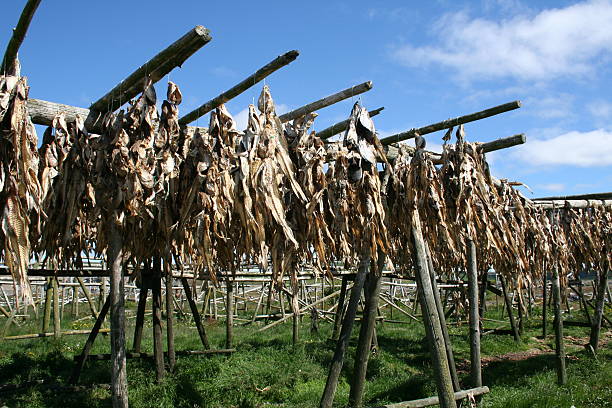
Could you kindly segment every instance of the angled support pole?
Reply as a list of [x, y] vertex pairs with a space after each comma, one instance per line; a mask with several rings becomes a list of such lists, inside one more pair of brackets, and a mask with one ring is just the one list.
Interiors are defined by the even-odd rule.
[[205, 103], [179, 119], [179, 123], [182, 127], [193, 122], [197, 119], [244, 92], [274, 72], [295, 60], [300, 53], [296, 50], [292, 50], [276, 58], [272, 61], [258, 70], [253, 74], [228, 90]]
[[127, 102], [142, 92], [143, 86], [143, 82], [147, 76], [155, 83], [164, 77], [176, 67], [180, 66], [192, 55], [212, 39], [209, 30], [200, 25], [192, 29], [183, 36], [140, 67], [118, 84], [110, 91], [92, 104], [89, 109], [98, 112], [113, 112]]
[[19, 75], [18, 51], [25, 38], [28, 29], [32, 19], [41, 1], [42, 0], [28, 0], [21, 14], [17, 25], [13, 30], [13, 34], [9, 42], [3, 58], [2, 64], [0, 68], [0, 73], [8, 75]]
[[521, 108], [521, 103], [519, 100], [493, 107], [482, 111], [446, 120], [419, 128], [413, 129], [403, 132], [381, 139], [380, 141], [383, 146], [410, 139], [416, 137], [417, 134], [422, 136], [431, 133], [463, 124], [479, 120], [516, 109]]
[[308, 104], [292, 111], [279, 116], [280, 121], [284, 123], [290, 121], [321, 109], [341, 101], [368, 91], [374, 86], [370, 80], [361, 84], [351, 87]]

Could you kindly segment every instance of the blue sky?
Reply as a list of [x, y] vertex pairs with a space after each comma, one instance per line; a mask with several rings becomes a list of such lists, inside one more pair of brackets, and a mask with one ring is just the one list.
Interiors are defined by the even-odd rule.
[[[169, 76], [181, 88], [184, 98], [180, 110], [185, 113], [222, 92], [280, 54], [295, 48], [301, 52], [296, 61], [266, 79], [281, 113], [366, 80], [374, 81], [374, 89], [358, 98], [368, 108], [386, 107], [374, 120], [381, 137], [518, 99], [524, 103], [522, 109], [466, 125], [467, 140], [483, 142], [520, 133], [527, 134], [528, 144], [489, 155], [495, 176], [525, 182], [537, 196], [612, 191], [612, 0], [572, 1], [537, 1], [498, 0], [409, 2], [405, 1], [214, 2], [184, 1], [171, 3], [154, 0], [114, 1], [42, 0], [20, 54], [23, 74], [29, 77], [30, 97], [86, 107], [144, 62], [199, 23], [209, 29], [214, 39]], [[0, 48], [4, 50], [26, 0], [4, 1], [0, 22]], [[348, 100], [320, 111], [314, 127], [319, 130], [348, 116], [353, 100]], [[244, 124], [245, 110], [259, 94], [261, 83], [227, 105], [239, 122]], [[442, 131], [427, 136], [428, 146], [435, 151], [440, 146]], [[165, 95], [165, 84], [158, 84], [159, 93]], [[207, 116], [197, 122], [207, 126]]]

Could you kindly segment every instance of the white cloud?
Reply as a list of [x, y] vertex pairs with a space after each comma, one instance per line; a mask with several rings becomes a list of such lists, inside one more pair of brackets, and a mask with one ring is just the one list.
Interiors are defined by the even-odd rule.
[[612, 50], [612, 0], [591, 0], [578, 3], [564, 8], [546, 9], [535, 15], [518, 15], [512, 18], [498, 21], [481, 18], [472, 18], [465, 12], [452, 13], [443, 17], [434, 25], [433, 33], [437, 40], [435, 44], [427, 46], [405, 45], [397, 48], [392, 55], [402, 63], [409, 66], [443, 65], [456, 70], [461, 77], [468, 79], [497, 78], [510, 77], [532, 80], [547, 80], [567, 76], [580, 76], [593, 73], [598, 63], [605, 63], [606, 54]]
[[597, 100], [587, 105], [587, 108], [591, 114], [595, 117], [599, 119], [608, 119], [612, 118], [612, 103], [604, 100]]
[[612, 132], [602, 129], [586, 132], [571, 131], [552, 138], [531, 140], [520, 146], [510, 155], [528, 164], [537, 166], [568, 165], [583, 167], [612, 166]]
[[574, 96], [566, 93], [562, 93], [557, 95], [530, 97], [525, 99], [524, 108], [527, 114], [528, 113], [543, 119], [562, 119], [572, 116]]

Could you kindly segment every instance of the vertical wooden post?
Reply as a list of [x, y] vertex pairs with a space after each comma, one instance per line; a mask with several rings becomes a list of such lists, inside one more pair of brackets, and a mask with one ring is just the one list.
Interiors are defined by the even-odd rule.
[[47, 278], [45, 288], [45, 297], [44, 310], [42, 330], [43, 333], [47, 333], [49, 329], [50, 320], [51, 316], [51, 307], [53, 291], [53, 287], [51, 281], [52, 278]]
[[501, 274], [499, 276], [502, 287], [503, 294], [506, 307], [508, 314], [512, 332], [515, 341], [519, 343], [521, 339], [513, 314], [512, 307], [512, 303], [508, 294], [506, 285], [505, 280]]
[[412, 230], [411, 236], [414, 247], [413, 257], [414, 261], [417, 284], [417, 290], [420, 300], [424, 323], [431, 350], [440, 404], [442, 408], [450, 407], [454, 408], [457, 406], [455, 401], [452, 381], [439, 316], [431, 283], [427, 259], [425, 244], [422, 234], [418, 212], [414, 211], [412, 219]]
[[292, 343], [295, 347], [299, 340], [299, 327], [300, 311], [298, 299], [298, 287], [297, 280], [294, 281], [296, 282], [292, 282], [292, 293], [290, 298], [292, 313], [293, 313], [292, 322]]
[[344, 357], [352, 331], [357, 310], [366, 275], [367, 275], [370, 268], [371, 257], [370, 255], [369, 248], [365, 248], [362, 255], [360, 265], [355, 276], [354, 284], [349, 299], [346, 312], [343, 320], [339, 338], [337, 342], [328, 375], [325, 388], [320, 403], [320, 408], [331, 408], [335, 393], [337, 388], [339, 376], [344, 362]]
[[154, 355], [156, 370], [156, 381], [159, 383], [163, 378], [165, 373], [163, 347], [161, 320], [161, 307], [162, 303], [161, 294], [161, 259], [158, 255], [153, 258], [153, 271], [151, 284], [152, 294], [152, 306], [153, 322], [153, 340]]
[[332, 340], [338, 340], [338, 336], [339, 336], [342, 319], [344, 314], [346, 294], [347, 290], [348, 280], [346, 276], [342, 276], [341, 290], [340, 293], [335, 316], [333, 329], [332, 336]]
[[519, 335], [522, 335], [524, 331], [524, 324], [525, 314], [523, 298], [523, 293], [521, 289], [522, 288], [517, 287], [516, 289], [517, 297], [518, 320], [519, 319], [518, 325]]
[[149, 293], [149, 288], [148, 284], [150, 279], [147, 275], [147, 278], [143, 277], [141, 285], [140, 292], [138, 296], [138, 308], [136, 312], [136, 323], [134, 329], [134, 339], [133, 348], [135, 353], [140, 353], [140, 346], [142, 342], [142, 332], [144, 329], [144, 319], [145, 311], [147, 307], [147, 297]]
[[164, 260], [165, 279], [166, 289], [166, 323], [168, 366], [170, 373], [174, 370], [176, 359], [174, 341], [173, 323], [174, 317], [174, 306], [173, 302], [174, 294], [172, 285], [173, 281], [172, 274], [171, 255], [168, 255]]
[[[481, 317], [485, 317], [486, 307], [486, 298], [488, 287], [489, 282], [488, 279], [488, 271], [484, 271], [482, 277], [482, 291], [480, 294], [479, 315]], [[497, 295], [496, 298], [496, 305], [497, 303]]]
[[234, 284], [227, 271], [226, 286], [226, 348], [228, 349], [232, 348], [233, 340], [233, 316], [234, 312], [233, 310], [234, 298], [233, 294]]
[[555, 319], [555, 339], [556, 349], [557, 371], [557, 383], [560, 385], [565, 385], [567, 381], [564, 344], [563, 333], [563, 323], [561, 307], [560, 283], [559, 276], [558, 267], [555, 267], [553, 279], [553, 296]]
[[444, 341], [445, 350], [454, 390], [456, 392], [461, 390], [461, 388], [458, 377], [450, 337], [446, 323], [446, 317], [444, 313], [444, 310], [440, 296], [440, 292], [437, 285], [437, 278], [433, 264], [432, 258], [428, 244], [424, 241], [430, 279], [437, 311], [439, 316], [440, 324], [441, 329]]
[[546, 338], [547, 334], [547, 275], [546, 268], [544, 268], [543, 275], [543, 282], [542, 295], [543, 299], [542, 306], [542, 334], [543, 338]]
[[478, 284], [477, 263], [476, 246], [473, 240], [468, 240], [468, 262], [467, 266], [469, 302], [469, 312], [470, 342], [471, 384], [474, 388], [482, 386], [481, 364], [480, 343], [480, 323], [478, 299]]
[[355, 355], [355, 365], [350, 389], [349, 402], [349, 407], [361, 407], [363, 404], [363, 393], [365, 386], [366, 375], [371, 346], [375, 329], [378, 301], [380, 293], [382, 278], [382, 271], [387, 256], [382, 251], [378, 251], [378, 255], [377, 270], [369, 273], [366, 279], [365, 288], [365, 302], [358, 343]]
[[604, 267], [599, 274], [598, 288], [596, 296], [595, 311], [593, 316], [589, 343], [595, 353], [597, 352], [602, 319], [606, 288], [607, 288], [608, 270]]
[[112, 402], [113, 408], [127, 408], [128, 404], [125, 339], [124, 283], [123, 274], [123, 240], [120, 231], [115, 223], [114, 219], [109, 222], [109, 231], [107, 255], [111, 272], [110, 305], [111, 331], [111, 382]]
[[203, 345], [206, 350], [210, 349], [210, 345], [207, 336], [204, 326], [202, 324], [201, 318], [199, 313], [190, 288], [187, 278], [181, 278], [181, 282], [185, 293], [185, 297], [186, 297], [189, 304], [200, 339]]
[[73, 317], [76, 317], [78, 312], [77, 310], [78, 300], [77, 302], [78, 294], [78, 288], [74, 286], [71, 289], [71, 302], [72, 300], [71, 309], [71, 313]]
[[52, 277], [53, 293], [53, 303], [54, 337], [58, 339], [61, 335], [61, 321], [60, 316], [59, 293], [59, 287], [57, 277]]

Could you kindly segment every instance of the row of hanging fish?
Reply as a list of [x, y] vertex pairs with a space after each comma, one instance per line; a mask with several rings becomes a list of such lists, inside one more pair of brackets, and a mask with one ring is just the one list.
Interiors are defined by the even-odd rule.
[[166, 97], [158, 113], [156, 92], [150, 80], [145, 83], [144, 91], [125, 111], [105, 114], [102, 134], [89, 133], [82, 117], [70, 122], [60, 112], [44, 135], [41, 147], [36, 151], [37, 139], [26, 110], [27, 90], [24, 79], [3, 76], [0, 86], [1, 155], [0, 179], [3, 258], [18, 282], [27, 288], [27, 267], [32, 253], [56, 266], [80, 267], [82, 254], [103, 253], [108, 249], [111, 225], [119, 227], [127, 260], [136, 268], [158, 255], [216, 279], [218, 272], [231, 273], [244, 261], [272, 269], [275, 284], [280, 287], [283, 275], [295, 278], [300, 265], [308, 263], [321, 272], [331, 272], [338, 261], [354, 266], [364, 257], [386, 256], [399, 272], [412, 275], [411, 224], [417, 213], [437, 271], [453, 277], [464, 269], [468, 239], [477, 243], [480, 271], [492, 265], [519, 285], [553, 267], [572, 272], [586, 264], [601, 266], [610, 261], [611, 209], [544, 211], [526, 199], [507, 182], [493, 179], [478, 144], [466, 142], [463, 127], [458, 128], [456, 144], [445, 143], [441, 161], [434, 162], [425, 148], [425, 139], [418, 135], [414, 152], [402, 150], [393, 164], [388, 162], [368, 112], [358, 102], [353, 106], [343, 139], [332, 149], [310, 129], [317, 114], [309, 114], [284, 125], [278, 118], [269, 88], [264, 86], [256, 106], [249, 106], [247, 128], [241, 132], [223, 104], [211, 112], [209, 128], [178, 127], [178, 108], [183, 98], [176, 84], [169, 82]]

